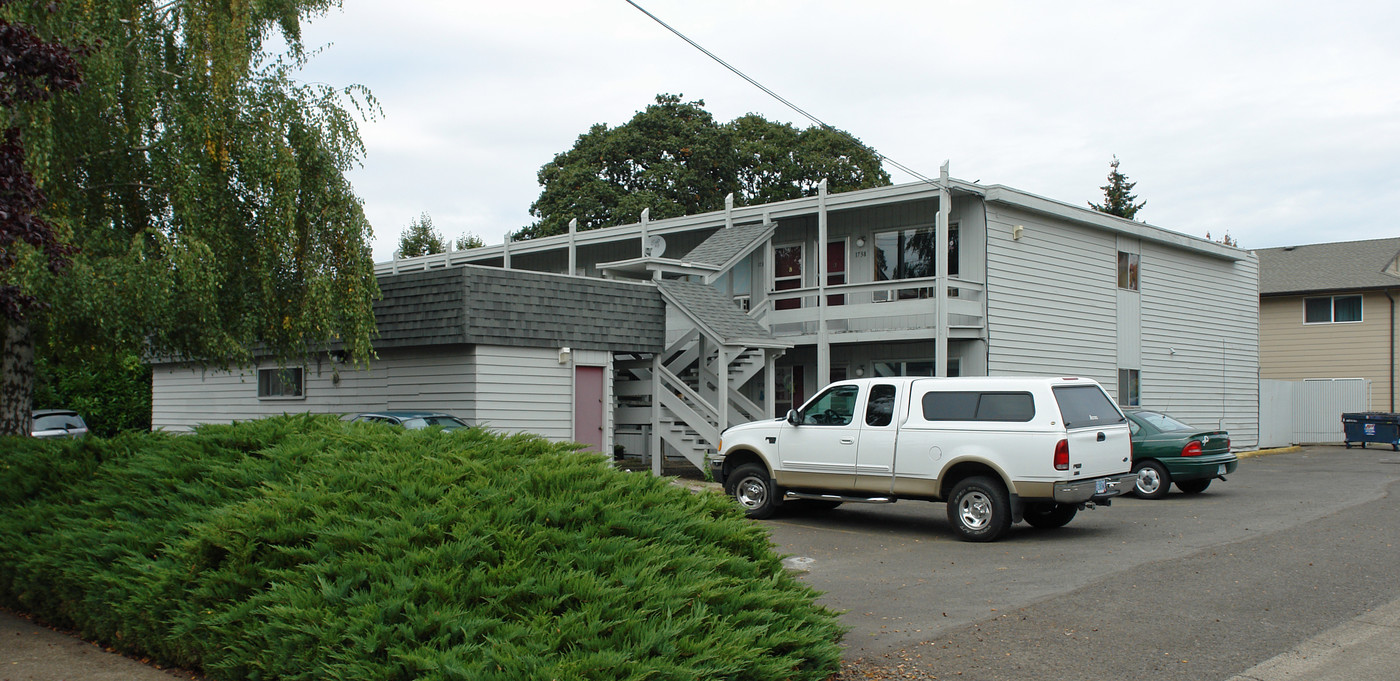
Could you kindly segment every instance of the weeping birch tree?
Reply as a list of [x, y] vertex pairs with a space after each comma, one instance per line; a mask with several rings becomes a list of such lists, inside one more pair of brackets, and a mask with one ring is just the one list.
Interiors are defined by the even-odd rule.
[[[262, 352], [289, 361], [335, 344], [359, 362], [370, 358], [376, 288], [369, 246], [370, 227], [344, 174], [364, 156], [357, 121], [376, 112], [376, 103], [364, 89], [302, 84], [294, 77], [308, 55], [301, 39], [301, 23], [340, 5], [336, 0], [120, 0], [45, 2], [14, 0], [0, 5], [0, 20], [74, 51], [82, 88], [36, 101], [8, 103], [2, 112], [17, 131], [27, 167], [46, 200], [35, 208], [66, 258], [65, 267], [52, 267], [46, 248], [21, 239], [8, 244], [0, 284], [28, 303], [4, 314], [4, 400], [0, 407], [0, 433], [27, 434], [35, 345], [56, 354], [132, 352], [176, 356], [223, 368], [245, 364]], [[0, 82], [13, 77], [7, 61]]]

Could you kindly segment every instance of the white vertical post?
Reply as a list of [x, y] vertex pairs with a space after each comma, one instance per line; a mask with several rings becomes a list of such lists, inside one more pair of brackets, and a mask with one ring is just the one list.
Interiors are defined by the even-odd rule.
[[831, 366], [830, 347], [825, 316], [827, 304], [825, 292], [828, 275], [827, 241], [828, 237], [827, 192], [827, 180], [823, 179], [818, 186], [818, 241], [817, 245], [818, 277], [817, 285], [818, 297], [816, 351], [817, 349], [817, 390], [830, 383], [830, 372]]
[[952, 200], [949, 179], [949, 162], [945, 160], [940, 169], [939, 194], [935, 241], [936, 273], [936, 299], [935, 364], [935, 377], [947, 377], [948, 351], [948, 269], [949, 223]]
[[576, 265], [577, 261], [576, 254], [576, 239], [577, 219], [575, 218], [569, 222], [568, 229], [569, 238], [568, 251], [568, 267], [567, 274], [573, 277], [576, 273]]
[[733, 227], [733, 220], [732, 215], [734, 203], [734, 197], [733, 193], [728, 193], [725, 198], [725, 229]]
[[764, 407], [769, 418], [781, 416], [775, 413], [776, 409], [776, 360], [779, 352], [769, 349], [765, 349], [764, 386]]
[[718, 428], [721, 433], [728, 427], [729, 404], [728, 357], [725, 344], [721, 343], [717, 345], [717, 398]]
[[652, 459], [652, 473], [658, 477], [662, 476], [662, 464], [664, 456], [661, 434], [661, 405], [660, 396], [662, 388], [661, 376], [662, 362], [661, 352], [653, 354], [651, 374], [652, 379], [651, 414], [651, 425], [648, 449]]
[[508, 232], [504, 237], [502, 246], [503, 256], [503, 268], [508, 270], [511, 269], [511, 259], [510, 246], [512, 235]]

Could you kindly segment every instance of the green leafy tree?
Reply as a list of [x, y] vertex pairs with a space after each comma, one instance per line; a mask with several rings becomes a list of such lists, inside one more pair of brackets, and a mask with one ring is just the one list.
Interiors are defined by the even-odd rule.
[[659, 219], [722, 209], [725, 195], [733, 193], [740, 206], [814, 195], [821, 180], [827, 178], [830, 191], [843, 191], [891, 184], [876, 152], [838, 131], [822, 128], [802, 130], [752, 114], [721, 124], [705, 109], [703, 100], [683, 102], [680, 95], [664, 94], [628, 122], [613, 129], [598, 123], [578, 138], [572, 149], [558, 155], [538, 172], [542, 192], [529, 210], [538, 220], [516, 233], [516, 238], [537, 238], [566, 232], [569, 220], [577, 218], [580, 231], [638, 221], [643, 208]]
[[1105, 199], [1103, 204], [1089, 203], [1090, 207], [1098, 211], [1127, 219], [1134, 219], [1139, 210], [1146, 206], [1146, 201], [1135, 203], [1137, 196], [1131, 193], [1136, 183], [1127, 181], [1127, 176], [1118, 171], [1120, 162], [1115, 155], [1110, 165], [1110, 172], [1108, 176], [1108, 184], [1100, 187], [1104, 191]]
[[456, 239], [455, 246], [456, 250], [464, 250], [484, 247], [486, 245], [482, 238], [472, 233], [468, 233]]
[[[374, 328], [371, 304], [377, 293], [368, 241], [370, 227], [344, 175], [364, 154], [356, 120], [346, 102], [363, 115], [378, 108], [364, 89], [301, 84], [292, 77], [307, 57], [301, 42], [300, 22], [340, 4], [335, 0], [277, 0], [269, 3], [228, 0], [106, 0], [66, 3], [12, 2], [3, 7], [3, 18], [58, 43], [92, 47], [78, 56], [84, 89], [43, 101], [5, 105], [3, 113], [22, 129], [29, 166], [48, 199], [42, 208], [61, 244], [75, 251], [61, 276], [45, 265], [43, 249], [25, 241], [12, 249], [14, 264], [0, 272], [0, 282], [39, 302], [21, 319], [8, 319], [7, 349], [35, 342], [57, 362], [69, 361], [76, 353], [157, 353], [227, 367], [250, 362], [256, 349], [290, 362], [337, 343], [357, 362], [369, 359]], [[13, 433], [21, 411], [27, 428], [30, 394], [5, 394], [0, 431]], [[262, 42], [276, 33], [284, 39], [288, 50], [278, 57], [263, 51]], [[5, 379], [34, 371], [33, 361], [5, 365]]]
[[444, 252], [447, 250], [446, 242], [440, 233], [435, 229], [430, 215], [424, 211], [420, 217], [412, 220], [407, 228], [401, 233], [398, 250], [400, 257], [408, 258]]

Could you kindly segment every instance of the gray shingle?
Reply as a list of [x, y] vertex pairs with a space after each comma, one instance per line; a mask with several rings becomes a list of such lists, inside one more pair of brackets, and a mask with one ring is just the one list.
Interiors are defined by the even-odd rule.
[[693, 263], [720, 266], [727, 264], [730, 260], [752, 248], [756, 242], [765, 241], [775, 227], [773, 223], [757, 223], [718, 230], [680, 259]]
[[658, 352], [664, 348], [665, 326], [665, 304], [658, 290], [649, 284], [611, 281], [478, 266], [454, 267], [379, 277], [382, 299], [374, 304], [379, 336], [374, 343], [377, 349], [466, 343], [527, 347], [567, 346], [587, 350]]
[[1346, 242], [1337, 242], [1258, 250], [1261, 295], [1278, 295], [1282, 294], [1400, 287], [1400, 277], [1383, 272], [1400, 254], [1400, 237]]
[[724, 344], [750, 344], [755, 341], [765, 341], [779, 346], [770, 333], [737, 307], [734, 302], [710, 285], [673, 280], [665, 280], [656, 283], [667, 297], [699, 319], [701, 323], [718, 335]]

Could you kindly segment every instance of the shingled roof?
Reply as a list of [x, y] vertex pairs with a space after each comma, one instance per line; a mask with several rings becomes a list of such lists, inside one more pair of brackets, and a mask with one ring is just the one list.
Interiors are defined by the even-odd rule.
[[379, 277], [382, 299], [374, 305], [380, 336], [373, 342], [376, 348], [396, 348], [454, 344], [481, 344], [526, 347], [570, 346], [576, 349], [651, 352], [664, 349], [665, 303], [652, 285], [476, 266], [461, 266]]
[[1256, 250], [1259, 259], [1260, 295], [1283, 295], [1330, 291], [1351, 291], [1373, 289], [1400, 288], [1400, 278], [1397, 274], [1396, 260], [1400, 253], [1400, 237], [1358, 241], [1325, 243]]
[[721, 267], [727, 265], [751, 251], [768, 238], [776, 227], [776, 223], [755, 223], [718, 230], [688, 253], [681, 259], [687, 262], [705, 264]]
[[775, 340], [770, 332], [764, 328], [737, 307], [734, 302], [710, 285], [676, 280], [663, 280], [655, 282], [663, 296], [691, 317], [696, 323], [716, 337], [725, 345], [742, 345], [752, 347], [792, 347], [791, 343]]

